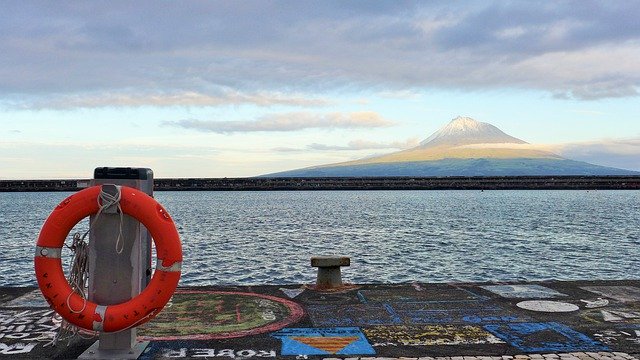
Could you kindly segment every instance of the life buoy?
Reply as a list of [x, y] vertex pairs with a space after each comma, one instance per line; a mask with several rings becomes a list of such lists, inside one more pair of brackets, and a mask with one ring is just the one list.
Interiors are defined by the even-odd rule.
[[98, 197], [101, 191], [101, 186], [93, 186], [72, 195], [61, 202], [53, 211], [45, 222], [38, 238], [34, 262], [37, 282], [44, 297], [54, 310], [70, 323], [85, 329], [107, 332], [113, 332], [139, 325], [153, 318], [169, 301], [177, 286], [180, 276], [182, 255], [180, 239], [173, 221], [165, 209], [151, 197], [140, 191], [123, 185], [120, 189], [120, 207], [123, 213], [131, 216], [143, 224], [151, 234], [156, 248], [157, 264], [154, 274], [147, 287], [138, 295], [123, 303], [111, 305], [102, 305], [91, 302], [74, 292], [66, 279], [62, 268], [61, 251], [66, 238], [73, 227], [84, 218], [99, 211]]

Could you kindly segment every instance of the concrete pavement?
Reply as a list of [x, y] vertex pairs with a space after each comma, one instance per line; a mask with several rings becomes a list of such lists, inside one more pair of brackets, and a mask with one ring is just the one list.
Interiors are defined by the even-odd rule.
[[[181, 287], [162, 313], [138, 330], [139, 339], [151, 342], [139, 359], [199, 358], [232, 359], [388, 359], [463, 360], [621, 360], [640, 359], [640, 280], [619, 281], [584, 281], [509, 283], [467, 283], [346, 285], [340, 289], [331, 291], [315, 291], [312, 286], [298, 285], [230, 287]], [[69, 359], [77, 357], [96, 340], [78, 339], [47, 347], [60, 325], [36, 288], [0, 288], [0, 358], [46, 358]]]

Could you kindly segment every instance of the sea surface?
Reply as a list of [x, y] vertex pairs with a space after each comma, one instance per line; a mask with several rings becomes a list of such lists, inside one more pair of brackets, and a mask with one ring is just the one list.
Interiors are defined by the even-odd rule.
[[[156, 192], [155, 197], [172, 215], [181, 237], [184, 257], [181, 285], [209, 285], [294, 284], [314, 282], [317, 269], [310, 267], [310, 256], [337, 254], [351, 256], [351, 266], [343, 269], [343, 280], [354, 283], [443, 282], [597, 279], [640, 279], [640, 191], [275, 191], [271, 192]], [[33, 268], [34, 247], [41, 227], [51, 210], [70, 193], [0, 193], [0, 286], [19, 286], [36, 285]], [[87, 229], [88, 220], [77, 227]], [[64, 256], [67, 263], [71, 255], [67, 251]]]

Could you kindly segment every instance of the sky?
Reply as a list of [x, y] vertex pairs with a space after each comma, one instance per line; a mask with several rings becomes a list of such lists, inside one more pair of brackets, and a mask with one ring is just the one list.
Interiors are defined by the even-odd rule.
[[551, 149], [567, 158], [640, 171], [640, 10], [640, 1], [329, 1], [228, 1], [123, 1], [93, 2], [5, 1], [0, 20], [0, 179], [58, 179], [91, 178], [94, 168], [104, 166], [151, 167], [156, 178], [219, 177], [245, 177], [384, 154], [412, 147], [459, 115], [493, 124], [510, 135]]

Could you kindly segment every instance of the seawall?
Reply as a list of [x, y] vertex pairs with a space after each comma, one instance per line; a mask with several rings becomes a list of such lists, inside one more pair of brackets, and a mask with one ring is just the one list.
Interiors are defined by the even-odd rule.
[[[154, 191], [264, 191], [287, 190], [517, 190], [636, 190], [640, 189], [640, 176], [514, 176], [512, 177], [357, 177], [335, 178], [326, 177], [320, 178], [269, 178], [265, 177], [249, 178], [160, 178], [154, 180]], [[66, 179], [64, 180], [0, 180], [0, 192], [49, 191], [77, 191], [88, 186], [89, 179]]]

